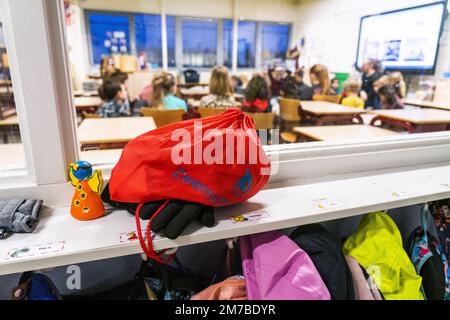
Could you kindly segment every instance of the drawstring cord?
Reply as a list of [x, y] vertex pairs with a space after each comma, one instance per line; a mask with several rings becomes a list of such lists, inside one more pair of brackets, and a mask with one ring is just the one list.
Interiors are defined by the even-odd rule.
[[147, 225], [146, 232], [147, 244], [146, 244], [142, 234], [140, 219], [140, 212], [144, 204], [144, 203], [139, 204], [135, 212], [135, 218], [137, 229], [138, 236], [140, 244], [143, 250], [147, 257], [158, 262], [163, 264], [167, 264], [171, 262], [175, 254], [168, 255], [170, 256], [166, 259], [161, 258], [165, 255], [167, 249], [163, 250], [159, 253], [155, 253], [153, 246], [151, 234], [151, 225], [153, 220], [166, 206], [170, 201], [169, 199], [164, 202], [152, 216], [149, 221]]

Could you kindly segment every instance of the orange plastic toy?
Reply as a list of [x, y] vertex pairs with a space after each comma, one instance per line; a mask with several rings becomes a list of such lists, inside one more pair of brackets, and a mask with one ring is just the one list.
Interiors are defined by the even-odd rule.
[[100, 196], [102, 190], [103, 182], [101, 171], [97, 170], [93, 171], [91, 164], [85, 161], [79, 161], [75, 163], [70, 163], [69, 168], [69, 173], [72, 185], [76, 188], [71, 203], [71, 215], [76, 219], [84, 221], [96, 219], [102, 217], [105, 213], [105, 209]]

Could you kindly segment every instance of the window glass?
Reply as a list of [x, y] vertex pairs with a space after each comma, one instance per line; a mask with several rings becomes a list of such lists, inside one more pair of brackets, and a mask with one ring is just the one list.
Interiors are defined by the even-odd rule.
[[183, 67], [214, 67], [217, 61], [217, 21], [211, 20], [190, 19], [184, 18], [182, 22], [183, 44]]
[[238, 67], [243, 68], [250, 68], [255, 67], [255, 57], [256, 35], [256, 22], [240, 21], [238, 25]]
[[223, 20], [223, 49], [224, 65], [230, 68], [231, 68], [232, 64], [232, 59], [233, 37], [233, 21], [231, 20]]
[[14, 96], [14, 92], [12, 84], [8, 54], [5, 42], [3, 28], [2, 24], [0, 22], [0, 177], [10, 174], [16, 170], [25, 169], [25, 161], [24, 150], [22, 144], [19, 125], [19, 121], [17, 115]]
[[277, 60], [284, 60], [288, 49], [290, 28], [289, 25], [281, 24], [274, 24], [264, 23], [262, 27], [262, 58], [263, 62]]
[[175, 43], [176, 39], [175, 34], [175, 17], [173, 16], [166, 16], [167, 36], [168, 61], [168, 66], [171, 67], [175, 67], [176, 65], [175, 48], [176, 44]]
[[95, 64], [100, 64], [103, 56], [108, 56], [112, 54], [125, 54], [129, 53], [130, 44], [129, 35], [129, 15], [110, 14], [93, 12], [87, 12], [87, 19], [89, 27], [89, 35], [91, 43], [91, 61]]
[[139, 58], [145, 56], [145, 60], [150, 68], [157, 68], [162, 66], [162, 53], [161, 30], [161, 15], [136, 14], [134, 17], [134, 22], [136, 38], [136, 47]]

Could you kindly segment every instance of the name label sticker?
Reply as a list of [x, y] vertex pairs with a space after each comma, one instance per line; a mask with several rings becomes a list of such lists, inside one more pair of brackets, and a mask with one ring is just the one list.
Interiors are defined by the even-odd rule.
[[257, 210], [257, 211], [245, 214], [233, 216], [230, 218], [231, 220], [234, 224], [252, 222], [259, 221], [264, 219], [271, 218], [270, 217], [269, 213], [265, 210]]
[[6, 261], [15, 259], [19, 259], [48, 254], [53, 253], [58, 253], [64, 250], [65, 241], [61, 241], [57, 242], [53, 242], [45, 244], [39, 244], [35, 245], [27, 246], [20, 248], [13, 249], [8, 252], [5, 258]]
[[325, 198], [323, 199], [314, 200], [313, 203], [313, 207], [320, 210], [332, 210], [340, 208], [344, 206], [344, 202], [338, 200], [327, 198]]
[[[138, 235], [137, 231], [132, 231], [130, 232], [121, 233], [120, 236], [120, 243], [130, 243], [134, 242], [139, 241]], [[142, 235], [145, 240], [146, 238], [146, 231], [144, 228], [142, 231]]]
[[396, 199], [407, 198], [415, 195], [416, 193], [414, 192], [402, 190], [396, 190], [388, 193], [388, 195], [392, 198]]

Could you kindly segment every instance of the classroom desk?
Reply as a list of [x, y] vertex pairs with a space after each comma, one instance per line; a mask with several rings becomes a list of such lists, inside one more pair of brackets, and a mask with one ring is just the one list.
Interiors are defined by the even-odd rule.
[[370, 111], [371, 113], [377, 115], [371, 120], [371, 125], [375, 125], [376, 121], [381, 121], [382, 124], [385, 124], [406, 129], [410, 133], [417, 133], [441, 131], [445, 131], [449, 129], [450, 121], [450, 112], [448, 111], [432, 109], [397, 109], [393, 110], [378, 110]]
[[88, 112], [95, 113], [96, 109], [102, 104], [102, 100], [98, 97], [92, 96], [93, 97], [88, 97], [82, 96], [84, 97], [75, 97], [74, 99], [77, 112], [81, 112], [85, 111]]
[[354, 108], [332, 103], [320, 101], [301, 101], [301, 108], [307, 118], [307, 120], [311, 121], [316, 125], [328, 125], [337, 124], [341, 125], [350, 124], [364, 124], [361, 114], [367, 113], [364, 109], [360, 109]]
[[81, 146], [81, 150], [98, 149], [118, 149], [122, 148], [131, 140], [140, 135], [156, 128], [155, 122], [152, 117], [124, 117], [122, 118], [98, 118], [84, 119], [78, 129], [78, 135]]
[[397, 135], [401, 133], [390, 130], [367, 125], [340, 125], [336, 126], [322, 126], [300, 127], [296, 127], [292, 130], [300, 134], [304, 141], [338, 141], [352, 139], [360, 139], [377, 138]]
[[3, 120], [0, 120], [0, 135], [3, 136], [3, 140], [5, 144], [8, 143], [8, 137], [10, 130], [14, 130], [19, 128], [19, 120], [16, 114]]
[[406, 105], [410, 105], [424, 108], [428, 108], [446, 110], [450, 110], [450, 102], [442, 103], [444, 102], [424, 101], [416, 99], [403, 99], [403, 103]]

